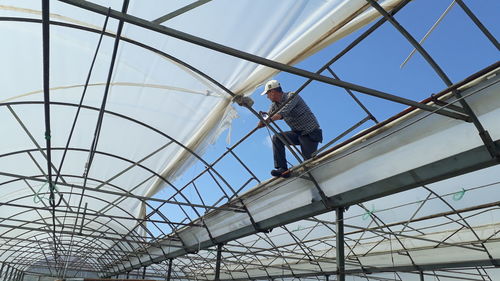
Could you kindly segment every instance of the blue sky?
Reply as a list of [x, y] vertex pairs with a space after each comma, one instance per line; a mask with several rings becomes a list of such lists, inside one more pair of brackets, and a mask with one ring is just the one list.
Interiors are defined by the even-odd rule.
[[[332, 68], [342, 80], [418, 101], [422, 100], [446, 88], [445, 84], [419, 54], [415, 54], [402, 69], [400, 65], [410, 53], [413, 48], [403, 36], [389, 23], [385, 24], [333, 65]], [[448, 14], [429, 37], [423, 46], [455, 84], [470, 75], [495, 62], [500, 58], [499, 53], [493, 45], [474, 24], [458, 5], [454, 5]], [[324, 133], [324, 144], [365, 117], [365, 113], [347, 94], [344, 89], [318, 82], [312, 82], [301, 94], [318, 118]], [[452, 0], [419, 0], [410, 2], [395, 18], [419, 41], [450, 4]], [[272, 151], [269, 142], [269, 132], [265, 129], [260, 129], [234, 151], [244, 161], [260, 180], [265, 180], [270, 177], [269, 172], [273, 168]], [[228, 132], [224, 132], [216, 143], [208, 148], [204, 158], [210, 163], [225, 151], [226, 147], [232, 145], [254, 128], [258, 120], [247, 110], [236, 105], [240, 117], [234, 120], [231, 129], [231, 143], [226, 142]], [[496, 0], [464, 1], [496, 38], [500, 37], [500, 27], [498, 17], [500, 13], [500, 1]], [[333, 44], [295, 66], [314, 72], [338, 53], [361, 33], [365, 28]], [[407, 106], [361, 94], [354, 93], [380, 122], [403, 110]], [[233, 157], [227, 157], [214, 167], [237, 189], [251, 177]], [[223, 194], [208, 174], [196, 182], [206, 203], [213, 203]], [[280, 81], [285, 91], [295, 91], [307, 79], [286, 73], [281, 73], [272, 78]], [[268, 110], [269, 104], [267, 98], [259, 95], [263, 88], [258, 88], [252, 96], [255, 102], [254, 110]], [[198, 162], [178, 180], [177, 185], [186, 182], [206, 167]], [[193, 188], [187, 188], [185, 192], [190, 198], [198, 198]], [[361, 130], [374, 125], [373, 121], [368, 121], [350, 136]], [[282, 120], [278, 123], [282, 129], [287, 130], [287, 125]], [[169, 192], [163, 191], [157, 195], [163, 199]], [[255, 186], [254, 180], [245, 189]], [[288, 159], [294, 164], [293, 158], [289, 155]], [[201, 204], [199, 199], [192, 200]]]

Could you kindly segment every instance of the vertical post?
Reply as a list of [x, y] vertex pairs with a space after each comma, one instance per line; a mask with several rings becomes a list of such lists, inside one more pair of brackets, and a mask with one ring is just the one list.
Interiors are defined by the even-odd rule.
[[130, 271], [127, 271], [126, 275], [126, 279], [129, 279]]
[[325, 275], [326, 281], [329, 281], [329, 275]]
[[144, 281], [146, 274], [146, 266], [144, 266], [143, 271], [142, 278]]
[[167, 276], [167, 280], [165, 281], [170, 281], [171, 277], [172, 266], [173, 260], [172, 258], [169, 259], [168, 269]]
[[2, 265], [0, 269], [0, 279], [3, 275], [3, 270], [5, 265], [6, 264], [2, 262]]
[[337, 281], [345, 281], [345, 272], [344, 241], [344, 229], [343, 214], [345, 208], [341, 207], [336, 209], [336, 246], [337, 273]]
[[6, 264], [6, 269], [3, 280], [8, 281], [9, 279], [9, 271], [10, 267], [9, 264]]
[[222, 244], [218, 244], [217, 247], [217, 258], [216, 262], [215, 277], [214, 281], [220, 281], [220, 266], [221, 260]]
[[15, 268], [11, 266], [11, 270], [9, 274], [9, 279], [7, 280], [13, 280], [13, 279], [15, 272]]
[[420, 281], [425, 281], [424, 278], [424, 276], [423, 271], [418, 272], [420, 273]]

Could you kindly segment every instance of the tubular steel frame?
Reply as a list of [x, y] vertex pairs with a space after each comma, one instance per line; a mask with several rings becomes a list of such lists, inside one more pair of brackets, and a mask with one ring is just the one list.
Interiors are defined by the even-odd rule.
[[[300, 238], [295, 233], [304, 229], [293, 230], [284, 224], [279, 230], [292, 239], [289, 244], [276, 245], [267, 229], [258, 226], [237, 193], [252, 181], [261, 182], [246, 164], [235, 154], [235, 149], [257, 130], [252, 130], [211, 163], [206, 162], [202, 157], [170, 136], [133, 118], [106, 110], [105, 106], [118, 45], [121, 41], [138, 46], [184, 66], [218, 87], [229, 96], [236, 96], [230, 90], [192, 66], [154, 48], [120, 36], [124, 22], [138, 26], [236, 57], [310, 79], [296, 91], [296, 96], [313, 80], [344, 88], [368, 116], [319, 149], [318, 154], [369, 120], [379, 122], [359, 100], [352, 91], [404, 104], [416, 108], [474, 123], [492, 157], [499, 157], [492, 140], [458, 91], [454, 91], [461, 104], [461, 108], [431, 106], [340, 80], [331, 65], [387, 21], [394, 25], [430, 63], [449, 89], [456, 87], [430, 56], [392, 16], [410, 1], [405, 1], [388, 13], [373, 0], [366, 0], [384, 16], [315, 73], [262, 58], [162, 26], [163, 21], [208, 2], [201, 0], [151, 22], [127, 14], [128, 1], [124, 0], [123, 9], [119, 12], [80, 0], [59, 0], [65, 3], [119, 20], [117, 35], [106, 32], [107, 17], [102, 30], [49, 20], [49, 0], [42, 0], [42, 19], [3, 17], [0, 21], [13, 21], [41, 23], [43, 31], [44, 102], [13, 102], [0, 104], [9, 110], [37, 148], [0, 155], [1, 159], [19, 155], [28, 155], [41, 174], [29, 176], [0, 172], [10, 180], [0, 182], [0, 186], [14, 183], [27, 185], [35, 194], [33, 183], [48, 183], [49, 204], [39, 208], [13, 202], [2, 202], [0, 205], [27, 209], [10, 217], [0, 219], [0, 227], [24, 231], [15, 238], [3, 238], [7, 259], [12, 258], [10, 263], [1, 262], [0, 276], [7, 280], [22, 280], [31, 267], [41, 266], [48, 269], [52, 275], [64, 276], [67, 270], [94, 272], [110, 276], [126, 273], [127, 280], [131, 272], [107, 272], [114, 264], [126, 262], [130, 257], [139, 256], [143, 248], [156, 243], [163, 237], [172, 237], [182, 243], [182, 238], [176, 234], [180, 226], [204, 227], [217, 247], [168, 260], [168, 264], [146, 265], [136, 269], [139, 276], [142, 267], [142, 278], [197, 279], [203, 276], [220, 280], [220, 272], [246, 272], [249, 279], [302, 278], [322, 275], [327, 281], [330, 275], [338, 275], [337, 280], [344, 280], [346, 274], [355, 275], [370, 280], [366, 273], [401, 271], [419, 274], [421, 280], [432, 270], [435, 277], [446, 273], [448, 268], [475, 268], [478, 272], [471, 277], [454, 271], [464, 280], [472, 280], [476, 277], [489, 278], [485, 268], [500, 266], [498, 261], [492, 257], [483, 243], [496, 239], [494, 234], [488, 240], [482, 241], [467, 221], [471, 217], [498, 210], [499, 201], [457, 211], [449, 204], [450, 211], [425, 217], [415, 217], [423, 205], [430, 200], [443, 200], [442, 196], [423, 186], [428, 193], [426, 200], [422, 201], [409, 220], [387, 224], [361, 203], [351, 206], [363, 209], [372, 219], [367, 228], [345, 223], [351, 218], [343, 218], [344, 208], [338, 208], [336, 221], [327, 221], [314, 217], [305, 220], [317, 227], [324, 227], [331, 230], [332, 236], [308, 239], [314, 227]], [[115, 44], [103, 101], [100, 108], [50, 101], [49, 70], [49, 25], [57, 25], [95, 33], [115, 38]], [[477, 237], [480, 247], [464, 245], [457, 246], [486, 253], [490, 258], [490, 264], [471, 262], [417, 266], [399, 238], [420, 239], [404, 233], [419, 230], [411, 227], [411, 223], [441, 217], [459, 227], [456, 232], [467, 229]], [[114, 116], [140, 126], [165, 138], [165, 144], [138, 161], [96, 149], [103, 116]], [[99, 116], [92, 148], [84, 149], [70, 146], [70, 135], [66, 147], [53, 147], [50, 142], [50, 111], [53, 106], [76, 107], [80, 110], [99, 111]], [[179, 146], [205, 165], [205, 169], [182, 187], [176, 187], [165, 178], [140, 163], [171, 145]], [[199, 209], [247, 213], [256, 231], [255, 240], [251, 245], [235, 240], [224, 245], [213, 238], [203, 219]], [[411, 267], [377, 268], [364, 268], [359, 256], [353, 256], [353, 250], [362, 238], [369, 235], [381, 239], [379, 243], [390, 240], [392, 235], [413, 263]], [[132, 168], [140, 168], [150, 174], [141, 184], [157, 177], [176, 191], [167, 199], [137, 196], [119, 186], [111, 184], [112, 180], [124, 174]], [[34, 139], [16, 114], [15, 107], [41, 105], [45, 107], [46, 147], [42, 148]], [[85, 153], [89, 154], [89, 163], [83, 175], [60, 174], [63, 163], [56, 170], [50, 154], [58, 150]], [[95, 154], [126, 162], [129, 167], [107, 180], [91, 178], [88, 173]], [[228, 155], [234, 158], [249, 175], [248, 181], [239, 188], [232, 187], [214, 166]], [[209, 176], [223, 195], [215, 204], [205, 204], [195, 182], [203, 176]], [[82, 200], [85, 191], [99, 192], [118, 196], [114, 201], [108, 201], [86, 194], [90, 198], [102, 200], [106, 207], [96, 210], [87, 206], [81, 211]], [[150, 208], [144, 219], [135, 218], [128, 210], [120, 208], [120, 201], [129, 198], [136, 199]], [[498, 50], [498, 42], [466, 5], [462, 0], [456, 1]], [[177, 206], [189, 221], [172, 222], [160, 209], [167, 204]], [[294, 265], [302, 262], [316, 263], [319, 270], [308, 273], [294, 273]], [[327, 252], [318, 256], [312, 249], [318, 244], [330, 245], [337, 252], [336, 259], [330, 259]], [[202, 204], [194, 203], [182, 193], [190, 186], [194, 187]], [[79, 206], [71, 206], [66, 199], [72, 197], [74, 189], [81, 189]], [[40, 219], [33, 221], [20, 220], [15, 216], [35, 211]], [[252, 276], [246, 271], [254, 266], [261, 267], [266, 273], [261, 276]], [[46, 171], [33, 155], [38, 152], [42, 154], [47, 163]], [[268, 272], [267, 268], [288, 270], [292, 273], [279, 275]], [[438, 247], [458, 247], [452, 244], [427, 239]], [[238, 198], [243, 208], [221, 204]], [[109, 208], [118, 208], [125, 216], [105, 214]], [[360, 270], [345, 269], [344, 256], [349, 258], [345, 263], [360, 266]], [[156, 236], [143, 224], [147, 222], [162, 234]], [[334, 271], [323, 270], [322, 264], [333, 264], [338, 268]], [[71, 187], [71, 192], [58, 192], [56, 185]], [[268, 126], [275, 134], [282, 131], [275, 123]], [[69, 184], [70, 179], [83, 179], [84, 185]], [[135, 228], [128, 227], [119, 220], [134, 221]], [[116, 225], [129, 230], [124, 234], [115, 229]], [[246, 107], [258, 118], [263, 121], [259, 114], [251, 107]], [[361, 233], [361, 238], [353, 241], [349, 236]], [[65, 225], [66, 219], [75, 219], [74, 225]], [[477, 213], [466, 217], [460, 214], [472, 211]], [[78, 259], [73, 260], [75, 249], [79, 250]], [[323, 204], [328, 208], [328, 201], [322, 194]], [[321, 75], [326, 69], [333, 78]], [[86, 185], [88, 181], [98, 185], [94, 188]], [[170, 226], [170, 232], [164, 232], [164, 225]], [[284, 261], [280, 266], [272, 263], [280, 260]], [[390, 228], [403, 226], [398, 232]], [[53, 182], [53, 169], [58, 174]], [[197, 217], [191, 218], [188, 212], [193, 212]], [[295, 156], [302, 163], [299, 151]], [[323, 194], [321, 187], [316, 183], [318, 191]], [[154, 206], [149, 202], [158, 202], [160, 206]], [[256, 246], [260, 243], [266, 244], [270, 247]], [[449, 215], [456, 215], [459, 219], [452, 219]], [[309, 172], [308, 177], [314, 182], [314, 178]], [[21, 223], [14, 227], [10, 222]], [[344, 226], [351, 230], [344, 233]], [[111, 187], [114, 191], [100, 188]], [[349, 249], [345, 255], [344, 246]], [[444, 273], [434, 273], [437, 269]], [[76, 234], [80, 239], [74, 240]]]

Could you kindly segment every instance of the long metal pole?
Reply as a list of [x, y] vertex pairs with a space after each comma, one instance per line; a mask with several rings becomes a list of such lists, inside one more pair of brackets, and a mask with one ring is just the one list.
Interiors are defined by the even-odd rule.
[[87, 1], [77, 0], [59, 0], [62, 2], [72, 5], [97, 13], [105, 15], [110, 11], [110, 16], [116, 19], [122, 20], [131, 24], [169, 36], [232, 56], [273, 68], [279, 70], [329, 84], [353, 90], [362, 93], [380, 98], [389, 100], [447, 116], [453, 118], [464, 120], [468, 120], [467, 117], [461, 114], [444, 110], [437, 107], [419, 103], [415, 101], [351, 83], [335, 79], [318, 74], [264, 58], [248, 53], [204, 39], [139, 18], [128, 14], [124, 12], [121, 13], [115, 10], [108, 10], [108, 8]]
[[50, 115], [50, 71], [50, 5], [48, 0], [42, 0], [42, 32], [43, 42], [42, 48], [43, 58], [43, 79], [44, 101], [45, 131], [47, 163], [47, 180], [50, 192], [49, 201], [50, 205], [52, 208], [52, 237], [54, 246], [54, 259], [57, 268], [58, 254], [58, 247], [56, 237], [56, 232], [55, 209], [56, 205], [54, 190], [54, 186], [52, 180], [52, 170], [51, 147], [51, 138]]
[[216, 281], [220, 281], [220, 270], [221, 258], [222, 248], [222, 244], [218, 244], [217, 247], [217, 257], [216, 261], [215, 276], [214, 280]]
[[172, 257], [170, 260], [169, 258], [168, 270], [167, 274], [167, 278], [166, 281], [170, 281], [171, 277], [172, 265], [173, 261]]
[[474, 14], [465, 4], [462, 0], [455, 0], [464, 11], [476, 25], [498, 50], [500, 51], [500, 45], [498, 41], [496, 39]]
[[144, 266], [143, 269], [142, 279], [144, 280], [146, 275], [146, 266]]
[[423, 271], [420, 271], [419, 273], [420, 277], [420, 281], [425, 281], [424, 278], [424, 276]]
[[337, 281], [345, 281], [345, 260], [344, 253], [345, 255], [344, 248], [344, 227], [343, 216], [344, 208], [336, 208], [336, 252], [337, 268], [336, 273], [337, 271]]

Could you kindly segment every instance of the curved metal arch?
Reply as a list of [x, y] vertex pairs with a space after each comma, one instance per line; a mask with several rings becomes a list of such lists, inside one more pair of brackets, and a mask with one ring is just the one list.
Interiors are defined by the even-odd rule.
[[[71, 175], [67, 175], [67, 174], [63, 176], [70, 177], [80, 178], [80, 176]], [[125, 210], [120, 207], [118, 208], [125, 212], [125, 213], [129, 214], [132, 219], [133, 217], [133, 216]], [[107, 203], [111, 203], [110, 202], [107, 201], [93, 196], [89, 196], [89, 197], [93, 197], [98, 199]], [[101, 181], [96, 179], [90, 178], [90, 179], [99, 182], [103, 182]], [[146, 202], [148, 201], [141, 200], [149, 206], [152, 207]], [[131, 242], [129, 241], [127, 241], [131, 249], [132, 248], [130, 244]], [[115, 186], [114, 187], [120, 190], [122, 190], [119, 187]], [[22, 198], [23, 198], [31, 196], [32, 195], [27, 195], [23, 197]], [[118, 205], [112, 203], [110, 204], [112, 204], [116, 207], [118, 207]], [[120, 249], [120, 250], [124, 251], [122, 250], [120, 245], [117, 245]], [[23, 212], [28, 212], [32, 210], [28, 210]], [[37, 177], [43, 177], [43, 175], [41, 175]], [[19, 198], [13, 199], [16, 200], [21, 199]], [[97, 240], [97, 237], [94, 237], [95, 240]], [[132, 241], [135, 242], [140, 242], [139, 240], [137, 241]], [[126, 227], [122, 225], [122, 227], [126, 228]], [[123, 190], [124, 192], [128, 192], [124, 190]]]
[[[51, 239], [50, 234], [51, 233], [47, 231], [47, 233], [34, 233], [34, 235], [28, 237], [25, 239], [34, 238], [44, 235], [42, 240], [38, 240], [35, 242], [32, 241], [32, 243], [38, 243], [44, 239]], [[6, 256], [8, 258], [13, 257], [13, 259], [20, 258], [20, 254], [15, 257], [14, 256], [15, 253], [20, 253], [17, 251], [12, 251], [12, 253], [11, 254]], [[20, 225], [19, 227], [22, 227], [27, 224], [35, 222], [38, 223], [39, 220], [44, 220], [44, 218], [41, 218], [41, 219], [33, 221], [25, 222], [26, 223]], [[24, 235], [27, 233], [31, 232], [31, 230], [27, 230], [27, 231], [20, 235]], [[90, 239], [90, 237], [85, 237], [84, 239], [80, 239], [83, 240]], [[46, 243], [50, 244], [52, 243], [48, 242]], [[42, 253], [41, 254], [45, 256], [42, 251]], [[32, 253], [35, 255], [36, 255], [36, 253]], [[116, 257], [119, 258], [119, 256]], [[29, 265], [30, 266], [34, 264]], [[14, 246], [16, 245], [11, 245]]]
[[[375, 218], [374, 222], [379, 226], [380, 226], [377, 222], [377, 220], [382, 224], [383, 228], [387, 228], [394, 237], [401, 247], [406, 253], [407, 256], [410, 260], [413, 266], [417, 269], [419, 269], [418, 265], [415, 263], [414, 259], [411, 255], [410, 252], [399, 238], [397, 234], [395, 234], [387, 224], [375, 214], [371, 213], [372, 214], [369, 214]], [[364, 206], [365, 205], [361, 203], [357, 204], [357, 205], [367, 212], [370, 212], [369, 209]], [[383, 234], [374, 233], [378, 236], [382, 236], [384, 239], [386, 238], [381, 235]], [[391, 238], [389, 236], [389, 243]], [[369, 229], [366, 231], [370, 231]], [[391, 254], [392, 256], [392, 251]]]
[[[24, 259], [27, 263], [22, 264], [21, 268], [26, 269], [32, 266], [41, 266], [36, 264], [39, 262], [43, 262], [44, 258], [44, 254], [39, 252], [38, 253], [31, 251], [33, 252], [23, 251], [27, 253], [27, 254]], [[96, 262], [97, 258], [92, 258], [93, 261], [89, 261], [85, 260], [84, 263], [82, 260], [81, 262], [89, 265], [89, 267], [95, 268], [99, 268], [103, 265]], [[24, 247], [36, 249], [41, 249], [38, 247], [28, 246], [24, 246]], [[49, 243], [42, 240], [38, 240], [40, 241], [33, 241], [33, 243], [41, 243], [39, 242]], [[114, 259], [110, 257], [109, 260], [114, 260]], [[44, 238], [47, 239], [51, 239], [48, 237]], [[30, 258], [27, 261], [26, 257]], [[49, 267], [48, 264], [47, 267]]]
[[[148, 50], [166, 58], [189, 69], [217, 86], [232, 97], [237, 95], [220, 83], [208, 75], [189, 64], [175, 57], [150, 46], [128, 38], [123, 37], [119, 39]], [[54, 21], [50, 21], [50, 24], [62, 26], [86, 31], [100, 34], [101, 30], [91, 28], [78, 25]], [[15, 21], [37, 23], [41, 23], [41, 20], [37, 19], [29, 18], [7, 17], [0, 17], [0, 21]], [[223, 180], [226, 185], [230, 186], [218, 172], [210, 165], [195, 153], [186, 147], [181, 146], [187, 151], [196, 157], [205, 164], [208, 168], [212, 170]], [[259, 113], [251, 107], [246, 107], [250, 112], [256, 116], [259, 120], [264, 121]], [[116, 37], [116, 35], [104, 31], [104, 35], [112, 37]], [[216, 162], [219, 160], [229, 152], [225, 152]], [[231, 149], [241, 142], [241, 141], [234, 145]], [[180, 144], [173, 139], [169, 138], [178, 144]], [[235, 194], [235, 198], [239, 198], [237, 194]], [[276, 133], [272, 127], [271, 129], [275, 133]], [[253, 133], [253, 130], [249, 135]], [[241, 202], [244, 206], [243, 202]]]
[[[107, 222], [102, 222], [95, 220], [92, 221], [96, 223], [99, 225], [107, 227], [108, 230], [110, 230], [116, 234], [120, 236], [121, 236], [121, 233], [120, 233], [110, 226], [105, 223]], [[17, 216], [34, 211], [29, 209], [24, 211], [23, 211], [10, 216], [10, 217], [3, 219], [6, 220], [14, 220], [16, 216]], [[115, 218], [106, 218], [120, 226], [127, 230], [128, 228]], [[139, 236], [138, 232], [137, 234], [136, 232], [137, 236], [130, 236], [132, 239], [137, 238], [137, 239], [137, 241], [124, 241], [129, 243], [129, 244], [133, 242], [134, 243], [140, 242], [142, 241], [136, 237], [140, 237]], [[95, 196], [88, 196], [91, 198], [99, 200], [107, 203], [107, 201]], [[44, 217], [40, 216], [40, 219], [35, 220], [31, 222], [40, 223], [37, 221], [41, 220], [46, 221], [44, 220], [48, 217]], [[13, 201], [23, 199], [27, 197], [29, 197], [29, 195], [21, 197], [20, 197], [13, 200]], [[127, 211], [117, 206], [118, 208], [123, 210], [125, 213], [129, 213]], [[27, 224], [30, 223], [30, 222], [26, 222], [26, 223], [19, 225], [22, 226]], [[6, 232], [10, 232], [12, 230], [10, 230]], [[24, 235], [26, 233], [24, 233], [20, 235]]]
[[[424, 184], [422, 187], [426, 189], [428, 191], [433, 194], [448, 207], [453, 211], [455, 215], [457, 215], [460, 219], [462, 221], [466, 224], [467, 227], [477, 239], [479, 241], [481, 240], [479, 236], [474, 229], [462, 215], [461, 213], [458, 213], [456, 209], [439, 195], [435, 192], [426, 186]], [[494, 259], [487, 247], [485, 247], [484, 243], [480, 242], [481, 247], [482, 247], [488, 256], [494, 266], [499, 266], [494, 260]]]
[[[211, 82], [218, 87], [231, 96], [235, 96], [235, 94], [217, 81], [206, 74], [187, 63], [177, 58], [150, 46], [128, 38], [122, 37], [121, 40], [138, 46], [160, 55], [172, 61], [185, 67]], [[213, 170], [216, 175], [223, 180], [226, 185], [230, 186], [224, 178], [210, 165], [202, 158], [194, 152], [166, 134], [161, 134], [173, 141], [205, 164], [209, 169]], [[62, 26], [81, 30], [100, 34], [102, 31], [100, 30], [73, 24], [54, 21], [50, 21], [50, 24]], [[0, 21], [15, 21], [33, 23], [41, 23], [42, 21], [38, 19], [29, 18], [7, 17], [0, 17]], [[254, 110], [250, 107], [247, 107], [257, 118], [261, 119], [262, 117]], [[104, 35], [115, 38], [116, 35], [104, 31]], [[106, 109], [104, 113], [109, 113]], [[237, 193], [234, 197], [238, 198]], [[82, 105], [83, 109], [87, 107]], [[50, 104], [58, 104], [52, 102]], [[18, 103], [10, 103], [12, 105]], [[139, 123], [146, 124], [141, 122]]]
[[[193, 67], [176, 58], [158, 50], [146, 45], [136, 41], [125, 38], [121, 39], [125, 41], [139, 46], [159, 54], [171, 60], [184, 66], [198, 74], [219, 87], [231, 96], [235, 96], [235, 94], [212, 78]], [[212, 166], [205, 162], [202, 158], [186, 147], [182, 147], [201, 161], [217, 174], [217, 175], [232, 190], [234, 195], [243, 205], [245, 210], [257, 231], [259, 230], [254, 221], [251, 215], [247, 209], [245, 205], [239, 198], [235, 191], [232, 189], [228, 183]], [[51, 24], [64, 26], [88, 31], [98, 33], [102, 32], [96, 29], [88, 28], [76, 25], [51, 21]], [[35, 19], [18, 18], [10, 17], [4, 17], [0, 19], [1, 20], [31, 22], [39, 23], [42, 21]], [[261, 119], [262, 118], [252, 107], [247, 107], [257, 118]], [[115, 36], [109, 33], [105, 33], [105, 35], [113, 37]], [[209, 231], [207, 227], [207, 231]]]
[[[32, 253], [33, 264], [27, 264], [23, 265], [24, 270], [25, 269], [31, 266], [36, 266], [35, 262], [43, 260], [43, 253], [41, 253], [29, 252]], [[31, 241], [29, 242], [36, 243], [40, 243], [51, 244], [51, 242], [49, 241], [40, 240], [36, 241]], [[90, 239], [89, 237], [85, 237], [78, 241], [77, 240], [78, 243], [83, 242]], [[98, 267], [103, 265], [96, 262], [91, 262], [87, 264], [93, 264], [97, 265], [96, 268], [100, 268]], [[96, 244], [102, 244], [102, 246], [106, 246], [103, 242], [99, 241], [98, 240]], [[43, 234], [37, 234], [33, 236], [31, 237], [35, 237]], [[49, 239], [51, 238], [47, 235], [44, 239]], [[113, 260], [110, 254], [109, 260]], [[35, 246], [34, 249], [38, 249], [40, 248]], [[41, 256], [41, 258], [36, 258], [36, 256]], [[25, 247], [29, 247], [27, 246], [22, 246]], [[118, 255], [117, 258], [119, 258]], [[99, 248], [102, 249], [104, 248]]]
[[[267, 238], [262, 238], [259, 233], [255, 234], [258, 238], [255, 241], [262, 240], [273, 248], [268, 250], [271, 251], [276, 251], [278, 257], [283, 259], [285, 264], [286, 264], [291, 272], [293, 272], [293, 270], [286, 257], [285, 258], [281, 252], [280, 247], [277, 247], [269, 236], [269, 234], [265, 232], [261, 233]], [[265, 266], [259, 258], [255, 258], [259, 255], [254, 252], [249, 252], [250, 255], [254, 256], [256, 261], [258, 262], [263, 266], [267, 276], [271, 276], [270, 275], [265, 267]], [[239, 245], [243, 248], [247, 248], [245, 245], [237, 240], [232, 241], [236, 243]], [[247, 275], [250, 280], [252, 278], [251, 277], [247, 270], [244, 271]], [[234, 253], [231, 252], [232, 255], [235, 256]]]
[[[214, 168], [200, 156], [190, 149], [178, 141], [176, 139], [145, 123], [128, 116], [118, 113], [107, 110], [105, 110], [105, 113], [127, 120], [140, 125], [153, 131], [170, 140], [179, 146], [193, 155], [217, 175], [221, 179], [225, 181], [218, 171]], [[43, 104], [43, 101], [29, 101], [27, 102], [16, 102], [0, 103], [0, 107], [10, 105]], [[152, 174], [163, 180], [171, 186], [175, 188], [169, 181], [160, 175], [153, 171], [143, 166], [144, 165], [137, 164], [137, 166], [143, 168]], [[54, 102], [50, 101], [51, 105], [56, 105], [77, 107], [78, 105], [70, 103], [62, 102]], [[90, 110], [98, 111], [99, 109], [91, 106], [83, 105], [80, 107]], [[115, 157], [126, 162], [135, 163], [131, 160], [120, 156], [112, 155]], [[6, 153], [0, 156], [1, 157], [8, 156], [14, 153]], [[103, 152], [99, 152], [101, 153], [110, 156], [111, 154]], [[181, 192], [172, 195], [182, 194]], [[24, 150], [27, 151], [35, 151], [33, 150]], [[188, 202], [190, 201], [186, 199]]]
[[[111, 111], [105, 110], [105, 113], [119, 117], [132, 122], [143, 126], [167, 138], [180, 146], [184, 149], [189, 152], [207, 166], [209, 170], [212, 170], [226, 185], [230, 187], [230, 186], [224, 178], [213, 166], [209, 164], [200, 156], [173, 138], [166, 134], [151, 126], [147, 124], [130, 117]], [[15, 105], [38, 104], [42, 104], [42, 102], [36, 101], [30, 102], [18, 102], [0, 103], [0, 106]], [[57, 105], [68, 106], [72, 106], [76, 107], [77, 105], [71, 103], [57, 102], [51, 102], [51, 104]], [[94, 107], [82, 105], [81, 107], [86, 109], [93, 110], [100, 110]], [[160, 178], [165, 180], [168, 184], [168, 181], [159, 175], [149, 170], [150, 173], [153, 173]], [[249, 212], [245, 207], [245, 212], [250, 216], [251, 220], [253, 220]], [[180, 193], [184, 197], [180, 189], [172, 197]], [[128, 162], [135, 163], [125, 158], [121, 158], [123, 160]], [[241, 201], [236, 193], [235, 197]], [[191, 202], [186, 198], [185, 198], [187, 202]], [[1, 157], [9, 154], [5, 154], [0, 156]], [[159, 209], [164, 203], [158, 207]]]
[[[114, 203], [103, 199], [99, 197], [91, 196], [88, 197], [99, 199], [98, 200], [114, 206], [121, 210], [125, 213], [129, 215], [130, 219], [137, 220], [142, 220], [137, 218], [136, 218], [130, 213], [125, 209], [121, 208], [118, 204], [114, 204]], [[151, 208], [153, 207], [145, 200], [139, 197], [132, 197], [134, 196], [130, 197], [138, 200], [144, 203]], [[77, 175], [65, 174], [63, 175], [69, 178], [81, 178], [81, 176]], [[16, 198], [6, 203], [14, 202], [13, 201], [26, 198], [31, 196], [32, 195], [27, 195], [25, 196]], [[124, 193], [128, 193], [128, 191], [120, 188], [118, 186], [110, 184], [112, 187], [124, 192]], [[30, 180], [34, 180], [38, 177], [42, 178], [44, 176], [42, 175], [37, 175], [30, 178]], [[100, 183], [104, 183], [101, 180], [89, 177], [90, 180], [95, 181]], [[116, 219], [118, 219], [117, 218], [110, 216], [105, 218]], [[34, 211], [32, 210], [25, 210], [27, 211], [23, 211], [23, 213], [25, 212]], [[20, 179], [15, 179], [14, 181], [22, 180], [22, 178], [18, 178]], [[164, 223], [171, 224], [171, 222], [167, 221]], [[64, 194], [69, 193], [67, 192], [60, 192]], [[12, 180], [8, 182], [10, 183], [14, 182]], [[67, 184], [69, 185], [67, 186], [75, 186], [73, 185]], [[128, 228], [122, 225], [122, 226], [126, 229]], [[127, 217], [122, 218], [127, 220]], [[43, 181], [43, 179], [42, 179], [38, 181]], [[3, 183], [0, 184], [1, 185], [3, 185]]]
[[[25, 179], [20, 177], [1, 183], [0, 182], [0, 186], [7, 184], [13, 183], [17, 181], [23, 180]], [[132, 216], [128, 217], [108, 216], [105, 217], [114, 217], [118, 219], [123, 219], [136, 220], [134, 221], [141, 220], [137, 218]], [[144, 203], [149, 207], [152, 208], [152, 206], [145, 200], [141, 197], [130, 197], [136, 199]], [[122, 189], [115, 185], [110, 184], [111, 187], [118, 189], [116, 190], [121, 190], [127, 193], [128, 191]], [[103, 181], [93, 178], [89, 178], [90, 180], [101, 183], [105, 183]], [[75, 175], [66, 174], [66, 176], [78, 178], [81, 178], [81, 176]], [[160, 221], [165, 223], [178, 224], [173, 222], [172, 222], [166, 221]], [[69, 184], [65, 184], [65, 185], [74, 187], [74, 185]], [[35, 177], [40, 177], [41, 179], [44, 175], [39, 175]], [[95, 214], [91, 214], [89, 215], [95, 216]], [[30, 178], [30, 180], [35, 180], [32, 178]], [[43, 179], [39, 180], [37, 181], [43, 181]], [[1, 203], [4, 204], [8, 204], [8, 202], [6, 203]], [[153, 221], [156, 222], [161, 222], [159, 221]], [[13, 200], [15, 200], [19, 198], [19, 197], [15, 199]]]
[[[144, 165], [138, 164], [129, 159], [113, 154], [106, 152], [96, 150], [96, 153], [99, 154], [118, 159], [131, 164], [136, 164], [136, 166], [141, 168], [153, 175], [161, 179], [167, 183], [177, 191], [175, 195], [179, 194], [181, 196], [187, 201], [189, 205], [197, 205], [195, 204], [191, 204], [189, 199], [172, 184], [166, 179], [160, 175]], [[28, 149], [11, 152], [0, 155], [0, 158], [28, 152], [38, 151], [38, 147], [33, 149]], [[67, 150], [82, 152], [88, 152], [90, 149], [80, 148], [70, 148]], [[55, 151], [59, 150], [63, 150], [64, 148], [51, 147], [51, 150]], [[119, 188], [120, 191], [125, 191], [127, 190]], [[100, 182], [110, 184], [103, 181]], [[68, 185], [67, 183], [63, 185]], [[198, 207], [203, 207], [202, 205]], [[45, 150], [44, 148], [41, 150]]]
[[[120, 40], [142, 48], [157, 54], [190, 70], [212, 83], [218, 87], [231, 96], [235, 96], [235, 94], [214, 79], [209, 76], [205, 73], [191, 65], [179, 59], [160, 50], [135, 40], [125, 37], [120, 37]], [[64, 22], [54, 21], [49, 21], [51, 25], [59, 26], [95, 33], [99, 34], [103, 31], [89, 27]], [[41, 24], [43, 20], [34, 18], [10, 17], [0, 17], [0, 21], [24, 22], [27, 23], [36, 23]], [[116, 35], [112, 33], [108, 32], [104, 32], [103, 34], [114, 39]]]

